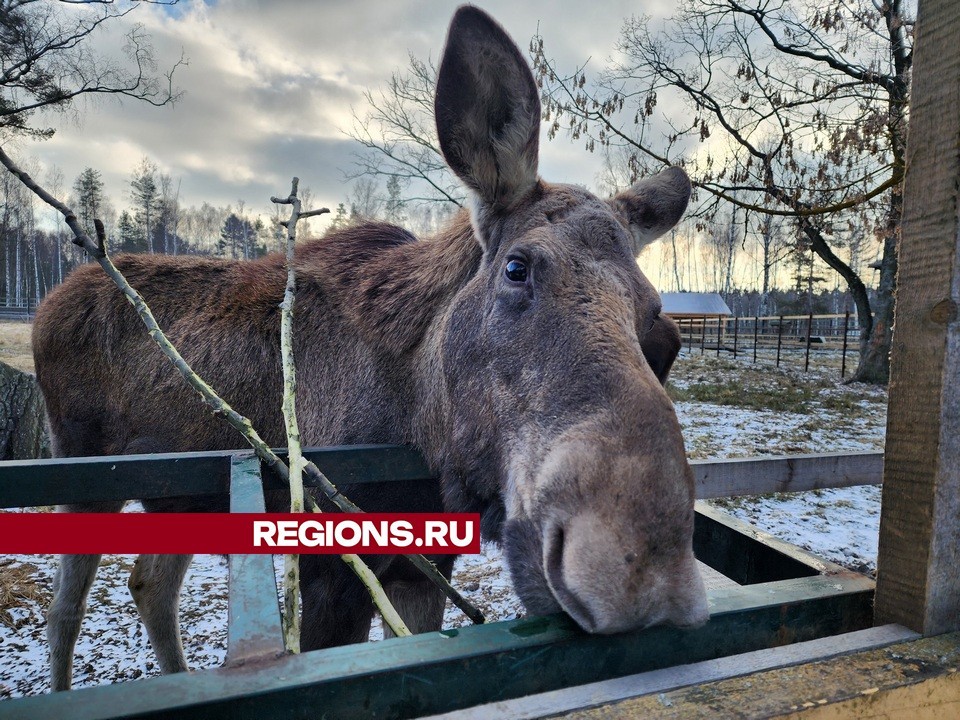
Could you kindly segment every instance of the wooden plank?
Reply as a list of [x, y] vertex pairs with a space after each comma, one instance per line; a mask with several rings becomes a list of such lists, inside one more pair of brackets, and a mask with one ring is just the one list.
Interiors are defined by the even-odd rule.
[[785, 541], [779, 539], [698, 500], [695, 506], [696, 512], [693, 544], [695, 554], [699, 560], [740, 585], [746, 585], [828, 573], [835, 574], [845, 572], [843, 568], [813, 555]]
[[592, 707], [640, 696], [671, 691], [683, 687], [717, 681], [808, 662], [818, 661], [866, 650], [879, 648], [919, 637], [916, 633], [899, 625], [886, 625], [836, 636], [679, 666], [554, 691], [496, 703], [490, 703], [430, 717], [423, 720], [529, 720]]
[[955, 633], [931, 638], [922, 638], [830, 659], [749, 674], [739, 677], [633, 698], [563, 715], [572, 720], [646, 720], [650, 718], [789, 718], [793, 720], [825, 720], [835, 718], [918, 719], [941, 720], [960, 717], [960, 634]]
[[888, 423], [878, 562], [877, 618], [881, 622], [897, 622], [929, 635], [960, 629], [960, 363], [960, 191], [960, 17], [955, 0], [926, 0], [920, 3], [912, 85], [904, 203], [895, 324], [892, 347]]
[[719, 460], [692, 460], [691, 465], [694, 473], [697, 498], [702, 499], [783, 492], [797, 492], [817, 489], [880, 484], [883, 472], [883, 452], [859, 452], [855, 453], [842, 453], [725, 459]]
[[[0, 462], [0, 507], [28, 507], [96, 500], [115, 500], [202, 495], [228, 495], [230, 479], [230, 459], [237, 449], [203, 452], [112, 456]], [[342, 485], [361, 483], [429, 479], [432, 475], [420, 453], [410, 446], [367, 445], [308, 449], [303, 454], [315, 463], [335, 484]], [[280, 482], [270, 476], [265, 476], [269, 486], [278, 487]], [[277, 450], [279, 456], [285, 457], [285, 450]]]
[[895, 717], [904, 720], [940, 720], [960, 718], [960, 674], [948, 671], [916, 681], [890, 687], [878, 688], [874, 685], [863, 690], [859, 696], [836, 702], [831, 702], [783, 716], [784, 720], [848, 720], [853, 717], [862, 720], [890, 720]]
[[[227, 494], [230, 480], [230, 458], [237, 450], [15, 461], [0, 462], [0, 507], [30, 507], [95, 499], [102, 500]], [[880, 482], [883, 460], [881, 453], [856, 453], [692, 461], [699, 498], [800, 491]], [[431, 474], [420, 453], [411, 447], [383, 445], [307, 449], [305, 453], [335, 484], [429, 479]], [[267, 477], [268, 485], [275, 487], [277, 482]]]
[[[278, 656], [285, 651], [273, 559], [272, 555], [231, 555], [229, 559], [228, 604], [228, 641], [226, 665], [235, 666], [253, 659]], [[231, 480], [230, 511], [240, 513], [262, 513], [265, 508], [259, 461], [252, 453], [235, 455], [231, 463]]]
[[610, 636], [586, 635], [561, 615], [497, 623], [283, 657], [271, 662], [154, 678], [116, 685], [0, 702], [0, 720], [48, 717], [82, 720], [113, 718], [259, 718], [263, 717], [314, 718], [322, 714], [339, 718], [409, 718], [601, 680], [862, 629], [871, 625], [872, 582], [860, 576], [805, 578], [718, 592], [711, 596], [711, 622], [693, 631], [662, 627]]

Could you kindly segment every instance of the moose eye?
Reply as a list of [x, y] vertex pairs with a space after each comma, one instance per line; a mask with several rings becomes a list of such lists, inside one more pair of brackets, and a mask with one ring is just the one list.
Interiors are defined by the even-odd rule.
[[512, 259], [507, 262], [505, 269], [505, 274], [508, 280], [512, 282], [521, 283], [526, 282], [528, 274], [527, 264], [521, 260], [516, 259]]

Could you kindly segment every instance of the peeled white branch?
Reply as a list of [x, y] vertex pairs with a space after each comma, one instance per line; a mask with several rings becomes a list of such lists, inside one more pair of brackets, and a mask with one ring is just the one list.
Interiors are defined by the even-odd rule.
[[[293, 311], [295, 299], [295, 278], [294, 255], [297, 222], [300, 218], [301, 205], [297, 193], [298, 179], [294, 177], [290, 196], [285, 200], [292, 206], [290, 219], [284, 224], [287, 229], [287, 248], [286, 252], [287, 276], [284, 298], [281, 304], [281, 350], [283, 381], [282, 410], [286, 429], [290, 478], [291, 512], [300, 513], [304, 511], [302, 472], [303, 463], [301, 442], [296, 413], [296, 372], [293, 348]], [[287, 554], [284, 558], [283, 584], [284, 592], [283, 632], [287, 649], [296, 654], [300, 649], [299, 594], [299, 564], [297, 555]]]

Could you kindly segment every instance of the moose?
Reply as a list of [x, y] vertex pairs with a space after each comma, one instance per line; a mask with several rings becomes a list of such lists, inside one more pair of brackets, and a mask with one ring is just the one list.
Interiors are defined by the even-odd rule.
[[[635, 263], [638, 250], [677, 224], [689, 200], [691, 185], [683, 170], [671, 167], [606, 201], [577, 186], [547, 183], [537, 175], [541, 101], [529, 65], [505, 31], [481, 9], [463, 5], [452, 18], [437, 81], [435, 111], [440, 148], [448, 165], [468, 188], [469, 205], [438, 235], [420, 240], [399, 227], [371, 221], [298, 246], [294, 262], [298, 279], [294, 348], [299, 378], [298, 404], [303, 442], [311, 446], [375, 443], [410, 444], [421, 451], [438, 479], [435, 483], [355, 485], [342, 490], [367, 511], [480, 512], [483, 536], [501, 544], [516, 591], [530, 614], [565, 612], [587, 633], [612, 633], [664, 623], [693, 628], [708, 619], [706, 595], [692, 550], [694, 488], [678, 421], [663, 384], [681, 345], [677, 327], [661, 313], [660, 297]], [[153, 344], [130, 305], [94, 264], [78, 268], [38, 309], [32, 336], [37, 376], [45, 397], [54, 455], [67, 457], [238, 448], [243, 440], [206, 410]], [[251, 261], [120, 254], [115, 263], [150, 304], [159, 322], [193, 367], [276, 446], [285, 443], [281, 413], [280, 310], [286, 272], [280, 253]], [[365, 641], [375, 611], [366, 590], [335, 556], [302, 556], [302, 647], [307, 650]], [[139, 557], [128, 584], [164, 673], [187, 671], [178, 622], [179, 594], [191, 556], [154, 555]], [[60, 691], [71, 686], [72, 656], [100, 556], [68, 554], [62, 558], [47, 619], [52, 688]], [[378, 556], [369, 559], [392, 602], [413, 632], [440, 630], [445, 597], [400, 557]], [[227, 511], [227, 497], [144, 499], [146, 511]], [[65, 511], [118, 512], [123, 503], [105, 502], [61, 507]], [[284, 511], [283, 496], [268, 496], [268, 511]], [[453, 560], [445, 556], [438, 565], [449, 578]]]

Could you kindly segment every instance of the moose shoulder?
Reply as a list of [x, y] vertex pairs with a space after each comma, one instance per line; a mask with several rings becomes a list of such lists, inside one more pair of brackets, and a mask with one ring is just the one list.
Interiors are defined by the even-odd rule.
[[[485, 535], [502, 543], [516, 590], [531, 614], [565, 611], [588, 632], [609, 633], [663, 622], [696, 626], [707, 619], [706, 597], [692, 552], [693, 484], [677, 420], [662, 384], [680, 346], [676, 327], [660, 313], [659, 296], [637, 267], [634, 253], [678, 222], [691, 190], [684, 172], [670, 168], [606, 202], [575, 186], [549, 184], [537, 176], [540, 106], [536, 85], [521, 53], [499, 25], [478, 9], [464, 6], [453, 17], [439, 74], [435, 113], [443, 156], [470, 190], [471, 206], [437, 236], [420, 241], [394, 225], [364, 224], [303, 245], [296, 254], [298, 291], [295, 334], [301, 434], [309, 445], [391, 442], [419, 447], [440, 479], [436, 485], [347, 488], [364, 509], [480, 511]], [[37, 314], [33, 339], [37, 373], [47, 404], [55, 454], [62, 456], [179, 451], [238, 447], [234, 432], [211, 417], [156, 350], [125, 300], [95, 268], [85, 266], [50, 295]], [[119, 256], [116, 263], [139, 290], [188, 361], [274, 445], [284, 443], [280, 410], [279, 309], [285, 279], [282, 256], [247, 262], [159, 256]], [[364, 640], [374, 611], [364, 588], [335, 558], [302, 557], [304, 649]], [[189, 556], [143, 556], [129, 584], [164, 672], [186, 670], [177, 617], [178, 596]], [[64, 556], [48, 618], [53, 688], [69, 688], [73, 650], [98, 557]], [[440, 628], [444, 597], [397, 558], [377, 557], [373, 567], [403, 617], [414, 632]], [[225, 499], [146, 501], [147, 510], [225, 509]], [[105, 504], [83, 510], [118, 511], [120, 505]]]

